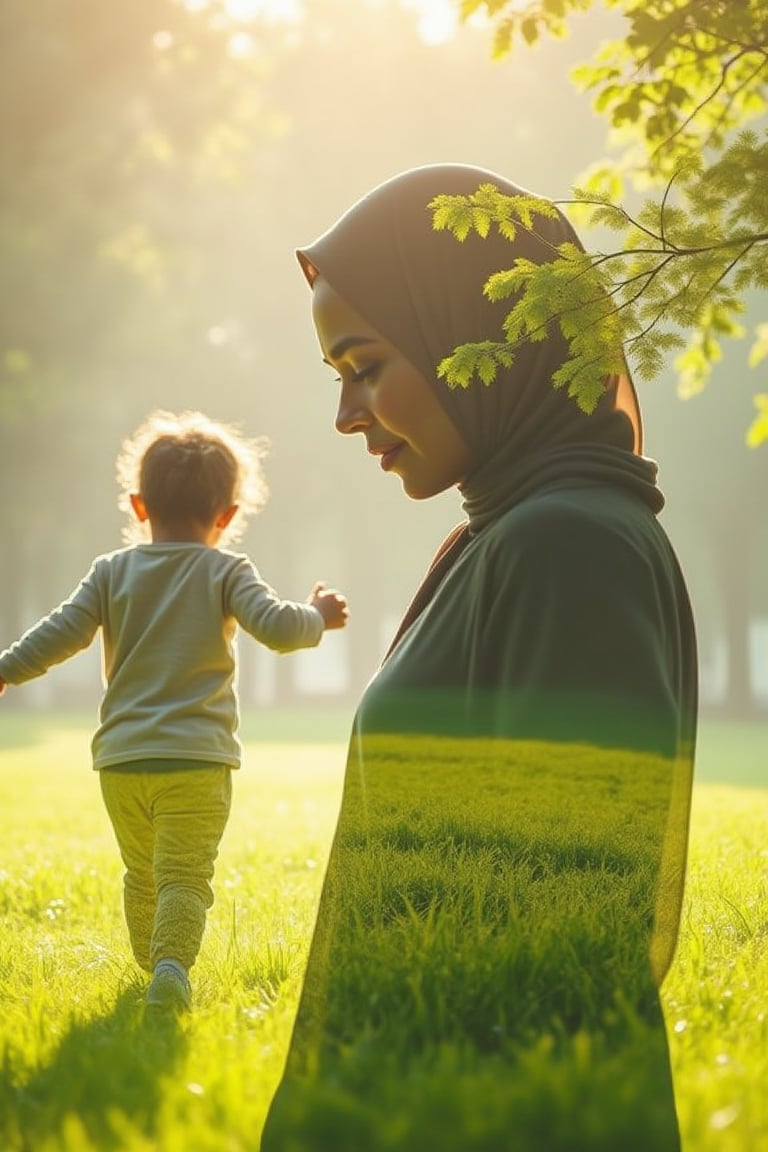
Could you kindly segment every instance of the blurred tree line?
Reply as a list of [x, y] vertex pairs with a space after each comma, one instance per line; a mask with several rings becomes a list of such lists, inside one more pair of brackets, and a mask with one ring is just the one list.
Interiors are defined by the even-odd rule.
[[[590, 14], [563, 44], [545, 44], [511, 62], [491, 63], [486, 37], [468, 28], [446, 44], [427, 45], [419, 38], [416, 15], [393, 0], [322, 0], [297, 23], [233, 15], [224, 4], [134, 0], [127, 7], [95, 0], [6, 0], [0, 11], [2, 307], [0, 311], [0, 446], [4, 481], [0, 498], [0, 644], [5, 644], [68, 593], [95, 554], [119, 546], [121, 523], [113, 477], [118, 445], [151, 408], [198, 408], [273, 442], [265, 467], [273, 496], [243, 541], [265, 577], [286, 596], [303, 597], [318, 577], [347, 591], [354, 616], [340, 643], [344, 690], [351, 701], [374, 670], [391, 630], [444, 532], [462, 516], [454, 493], [418, 506], [404, 498], [397, 483], [379, 473], [357, 444], [334, 433], [335, 384], [320, 360], [309, 317], [309, 296], [293, 255], [371, 185], [410, 165], [453, 159], [490, 167], [543, 194], [561, 198], [602, 149], [602, 128], [569, 85], [568, 70], [606, 30], [606, 14]], [[744, 712], [755, 706], [755, 684], [750, 680], [747, 623], [768, 614], [768, 566], [758, 493], [765, 490], [768, 453], [746, 453], [742, 439], [751, 404], [751, 384], [728, 378], [727, 357], [708, 391], [685, 406], [676, 397], [671, 374], [643, 390], [649, 454], [660, 457], [670, 528], [692, 583], [706, 667], [730, 638], [727, 705]], [[297, 658], [243, 659], [244, 698], [253, 698], [265, 677], [282, 703], [304, 691]], [[82, 680], [55, 680], [55, 702], [90, 704], [95, 698], [95, 672]], [[44, 699], [21, 690], [13, 701]]]

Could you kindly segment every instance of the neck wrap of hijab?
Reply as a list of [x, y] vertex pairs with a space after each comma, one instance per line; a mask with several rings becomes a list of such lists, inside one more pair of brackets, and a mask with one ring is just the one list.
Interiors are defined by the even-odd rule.
[[520, 228], [512, 242], [493, 231], [485, 239], [473, 232], [461, 243], [448, 231], [435, 232], [429, 202], [439, 194], [468, 195], [487, 183], [509, 196], [531, 195], [501, 176], [474, 166], [444, 164], [412, 169], [381, 184], [351, 207], [324, 235], [296, 253], [310, 285], [319, 275], [422, 373], [470, 449], [473, 466], [461, 489], [468, 521], [464, 531], [446, 539], [398, 634], [410, 623], [417, 600], [426, 603], [438, 581], [466, 544], [469, 534], [475, 534], [534, 491], [553, 484], [602, 483], [628, 487], [656, 513], [665, 503], [656, 483], [656, 463], [642, 457], [642, 424], [638, 402], [629, 374], [607, 379], [603, 396], [593, 413], [586, 415], [566, 393], [553, 387], [551, 377], [569, 355], [564, 339], [552, 329], [544, 341], [521, 345], [510, 368], [500, 368], [490, 387], [474, 381], [468, 388], [450, 388], [436, 373], [437, 364], [460, 344], [503, 339], [503, 320], [512, 302], [491, 303], [482, 293], [490, 274], [508, 268], [518, 256], [540, 264], [552, 260], [559, 243], [581, 243], [565, 217], [537, 218], [535, 234]]

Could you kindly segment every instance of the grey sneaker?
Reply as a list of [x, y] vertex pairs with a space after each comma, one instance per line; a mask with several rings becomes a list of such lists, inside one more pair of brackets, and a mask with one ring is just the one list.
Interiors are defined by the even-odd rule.
[[173, 964], [167, 964], [161, 961], [156, 967], [151, 981], [147, 989], [145, 1002], [147, 1007], [153, 1010], [173, 1013], [179, 1015], [191, 1011], [191, 990], [189, 981], [180, 966]]

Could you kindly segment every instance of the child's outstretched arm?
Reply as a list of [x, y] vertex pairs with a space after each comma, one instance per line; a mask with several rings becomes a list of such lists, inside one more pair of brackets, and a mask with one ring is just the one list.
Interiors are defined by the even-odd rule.
[[326, 630], [335, 629], [340, 629], [346, 626], [349, 614], [346, 596], [334, 589], [329, 589], [323, 581], [315, 583], [307, 602], [318, 609], [323, 617]]
[[253, 637], [273, 650], [280, 652], [289, 652], [318, 645], [327, 627], [343, 627], [347, 602], [334, 591], [326, 592], [324, 586], [316, 585], [305, 602], [281, 599], [272, 587], [264, 582], [250, 560], [245, 556], [235, 558], [236, 562], [228, 574], [225, 590], [225, 610]]
[[95, 565], [68, 599], [34, 625], [18, 640], [4, 651], [0, 651], [0, 682], [3, 687], [7, 684], [21, 684], [44, 674], [51, 666], [62, 662], [88, 646], [92, 641], [101, 622], [99, 600], [94, 577]]

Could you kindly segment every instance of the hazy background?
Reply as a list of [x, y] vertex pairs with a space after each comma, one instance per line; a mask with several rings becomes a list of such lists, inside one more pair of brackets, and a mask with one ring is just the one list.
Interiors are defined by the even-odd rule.
[[[316, 652], [280, 659], [242, 641], [241, 691], [245, 705], [313, 699], [352, 702], [378, 662], [393, 628], [443, 535], [462, 515], [455, 492], [420, 505], [405, 498], [396, 477], [382, 475], [359, 438], [341, 438], [333, 429], [337, 385], [320, 359], [309, 315], [310, 296], [293, 254], [371, 186], [409, 166], [447, 160], [481, 164], [551, 198], [565, 198], [583, 170], [605, 152], [605, 127], [569, 82], [567, 70], [621, 25], [598, 12], [579, 19], [569, 39], [492, 62], [488, 29], [467, 27], [445, 40], [446, 25], [397, 0], [307, 0], [303, 11], [297, 3], [70, 0], [5, 0], [0, 11], [0, 62], [2, 307], [0, 311], [0, 648], [66, 596], [97, 554], [121, 544], [113, 461], [123, 440], [152, 408], [198, 408], [273, 443], [266, 467], [272, 497], [243, 540], [265, 578], [285, 596], [303, 599], [315, 579], [325, 578], [348, 593], [353, 617], [347, 633], [328, 636]], [[639, 386], [646, 421], [646, 453], [659, 460], [667, 525], [688, 576], [699, 623], [704, 707], [740, 716], [768, 716], [768, 541], [765, 529], [768, 451], [743, 446], [756, 382], [738, 345], [725, 358], [706, 394], [684, 403], [676, 397], [673, 375]], [[100, 692], [97, 646], [44, 679], [7, 695], [3, 708], [95, 707]], [[750, 321], [765, 319], [765, 297], [750, 302]]]

